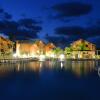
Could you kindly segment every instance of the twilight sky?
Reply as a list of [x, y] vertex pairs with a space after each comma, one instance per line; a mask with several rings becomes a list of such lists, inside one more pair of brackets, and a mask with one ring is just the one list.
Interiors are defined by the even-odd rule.
[[65, 46], [78, 39], [82, 38], [94, 43], [95, 45], [96, 43], [97, 47], [100, 47], [100, 4], [100, 0], [0, 0], [0, 31], [3, 35], [7, 35], [12, 39], [33, 39], [38, 38], [56, 43], [58, 45], [66, 44], [65, 45]]

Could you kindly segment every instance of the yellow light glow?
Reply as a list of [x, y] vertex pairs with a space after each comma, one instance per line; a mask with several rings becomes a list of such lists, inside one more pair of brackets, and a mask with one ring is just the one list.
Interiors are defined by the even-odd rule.
[[35, 58], [39, 56], [35, 54], [32, 54], [33, 55], [29, 56]]
[[62, 62], [61, 63], [61, 68], [65, 67], [64, 66]]
[[65, 59], [65, 55], [63, 54], [62, 53], [59, 57], [60, 61], [64, 61]]
[[25, 54], [21, 56], [24, 58], [26, 58], [29, 57]]
[[45, 61], [45, 55], [40, 55], [39, 57], [39, 61]]
[[55, 55], [53, 54], [50, 55], [51, 58], [55, 58]]
[[16, 58], [17, 56], [16, 52], [14, 55], [13, 53], [13, 57]]

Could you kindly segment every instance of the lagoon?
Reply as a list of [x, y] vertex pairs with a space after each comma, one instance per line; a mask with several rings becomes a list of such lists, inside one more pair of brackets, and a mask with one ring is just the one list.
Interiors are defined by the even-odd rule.
[[99, 72], [100, 68], [100, 61], [91, 60], [85, 61], [75, 61], [70, 60], [62, 62], [58, 61], [46, 61], [42, 62], [36, 61], [23, 62], [13, 63], [4, 63], [0, 64], [0, 100], [8, 100], [6, 99], [13, 100], [100, 100], [100, 76]]

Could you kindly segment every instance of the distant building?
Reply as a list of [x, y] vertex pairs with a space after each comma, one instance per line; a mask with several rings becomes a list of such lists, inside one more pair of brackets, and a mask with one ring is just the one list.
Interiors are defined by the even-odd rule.
[[20, 40], [22, 41], [16, 41], [16, 53], [18, 57], [27, 56], [33, 56], [37, 54], [38, 52], [38, 46], [36, 45], [34, 41], [24, 40]]
[[96, 50], [96, 46], [93, 44], [85, 40], [81, 39], [80, 39], [76, 41], [71, 44], [71, 47], [73, 51], [72, 50], [72, 54], [73, 58], [93, 58], [95, 55]]
[[54, 47], [55, 46], [51, 43], [50, 43], [46, 45], [43, 41], [39, 40], [32, 41], [26, 40], [28, 41], [25, 40], [23, 41], [17, 41], [16, 44], [16, 53], [18, 57], [23, 57], [21, 56], [25, 57], [23, 56], [28, 56], [32, 57], [41, 55], [42, 54], [46, 54], [51, 52], [51, 51]]
[[30, 53], [30, 49], [32, 45], [32, 43], [28, 41], [16, 41], [16, 53], [18, 57], [22, 56], [23, 55], [29, 55]]
[[45, 52], [46, 56], [48, 56], [52, 55], [52, 50], [57, 47], [52, 43], [48, 43], [45, 47]]
[[4, 57], [7, 56], [5, 57], [10, 56], [12, 56], [13, 52], [13, 47], [14, 43], [8, 39], [4, 38], [5, 37], [0, 36], [0, 56]]

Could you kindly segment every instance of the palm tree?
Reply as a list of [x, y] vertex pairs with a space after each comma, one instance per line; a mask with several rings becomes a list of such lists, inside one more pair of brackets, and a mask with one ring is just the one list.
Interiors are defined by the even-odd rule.
[[65, 54], [70, 53], [72, 52], [72, 48], [70, 47], [66, 47], [64, 51]]
[[70, 47], [66, 47], [64, 51], [64, 52], [69, 59], [71, 56], [72, 48]]

